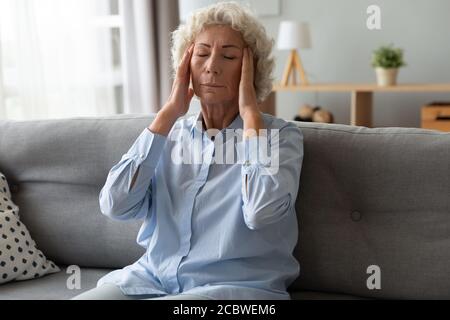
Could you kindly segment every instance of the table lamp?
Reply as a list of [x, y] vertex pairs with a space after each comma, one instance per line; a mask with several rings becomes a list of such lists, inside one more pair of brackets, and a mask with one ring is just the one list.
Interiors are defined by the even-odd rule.
[[288, 59], [283, 75], [281, 83], [282, 86], [289, 86], [289, 79], [292, 73], [293, 85], [296, 85], [296, 72], [300, 73], [301, 84], [307, 85], [308, 83], [297, 49], [305, 49], [311, 47], [311, 41], [309, 27], [307, 23], [294, 21], [281, 21], [279, 28], [277, 47], [280, 50], [291, 50]]

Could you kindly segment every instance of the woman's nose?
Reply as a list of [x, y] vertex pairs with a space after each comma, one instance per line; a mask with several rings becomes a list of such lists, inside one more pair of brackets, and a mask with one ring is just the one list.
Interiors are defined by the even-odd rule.
[[205, 71], [207, 71], [207, 73], [218, 74], [218, 71], [217, 71], [213, 69], [209, 68]]
[[210, 73], [218, 75], [220, 72], [221, 68], [220, 67], [220, 63], [216, 60], [218, 60], [217, 57], [211, 56], [207, 61], [205, 69], [207, 73]]

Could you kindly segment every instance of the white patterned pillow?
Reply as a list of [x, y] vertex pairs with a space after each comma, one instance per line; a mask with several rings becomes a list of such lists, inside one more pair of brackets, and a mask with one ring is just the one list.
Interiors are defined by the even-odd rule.
[[39, 277], [43, 275], [60, 271], [59, 267], [45, 257], [43, 253], [37, 248], [35, 243], [26, 227], [19, 219], [19, 207], [12, 202], [8, 184], [4, 175], [0, 171], [0, 284], [14, 280], [25, 280]]

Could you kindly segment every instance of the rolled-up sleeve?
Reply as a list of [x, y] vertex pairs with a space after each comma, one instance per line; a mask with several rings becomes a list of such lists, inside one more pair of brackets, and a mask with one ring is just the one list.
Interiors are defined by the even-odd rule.
[[[119, 162], [113, 166], [109, 172], [105, 183], [99, 194], [99, 203], [102, 214], [116, 220], [142, 219], [149, 211], [152, 199], [151, 180], [152, 180], [161, 154], [165, 145], [167, 137], [152, 132], [146, 127], [135, 141], [127, 153], [124, 154]], [[131, 184], [134, 176], [139, 167], [139, 172], [132, 188]]]
[[273, 131], [267, 136], [266, 140], [262, 140], [257, 135], [240, 142], [244, 155], [242, 167], [242, 195], [243, 203], [242, 208], [246, 225], [251, 229], [255, 230], [279, 221], [286, 215], [292, 213], [299, 187], [301, 170], [303, 158], [303, 134], [295, 124], [289, 123], [279, 130]]

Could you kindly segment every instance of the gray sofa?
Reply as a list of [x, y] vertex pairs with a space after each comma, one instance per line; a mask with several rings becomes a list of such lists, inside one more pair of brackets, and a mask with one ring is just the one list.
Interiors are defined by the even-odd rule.
[[[450, 299], [450, 134], [411, 128], [370, 128], [313, 123], [297, 122], [304, 135], [304, 158], [299, 195], [296, 203], [299, 223], [299, 241], [295, 253], [301, 265], [301, 275], [289, 289], [293, 299], [326, 299], [403, 298]], [[36, 279], [9, 283], [0, 286], [0, 299], [68, 299], [95, 286], [100, 277], [113, 269], [123, 267], [133, 262], [145, 252], [135, 241], [141, 221], [120, 222], [107, 219], [99, 210], [98, 195], [110, 169], [128, 149], [139, 134], [153, 119], [153, 115], [118, 115], [108, 117], [23, 121], [0, 121], [0, 170], [7, 176], [14, 202], [19, 206], [21, 217], [41, 250], [61, 267], [62, 271]], [[65, 273], [68, 265], [81, 266], [81, 288], [70, 290], [66, 284], [71, 274]], [[366, 270], [371, 265], [379, 266], [381, 289], [369, 289], [367, 283], [372, 274]]]

